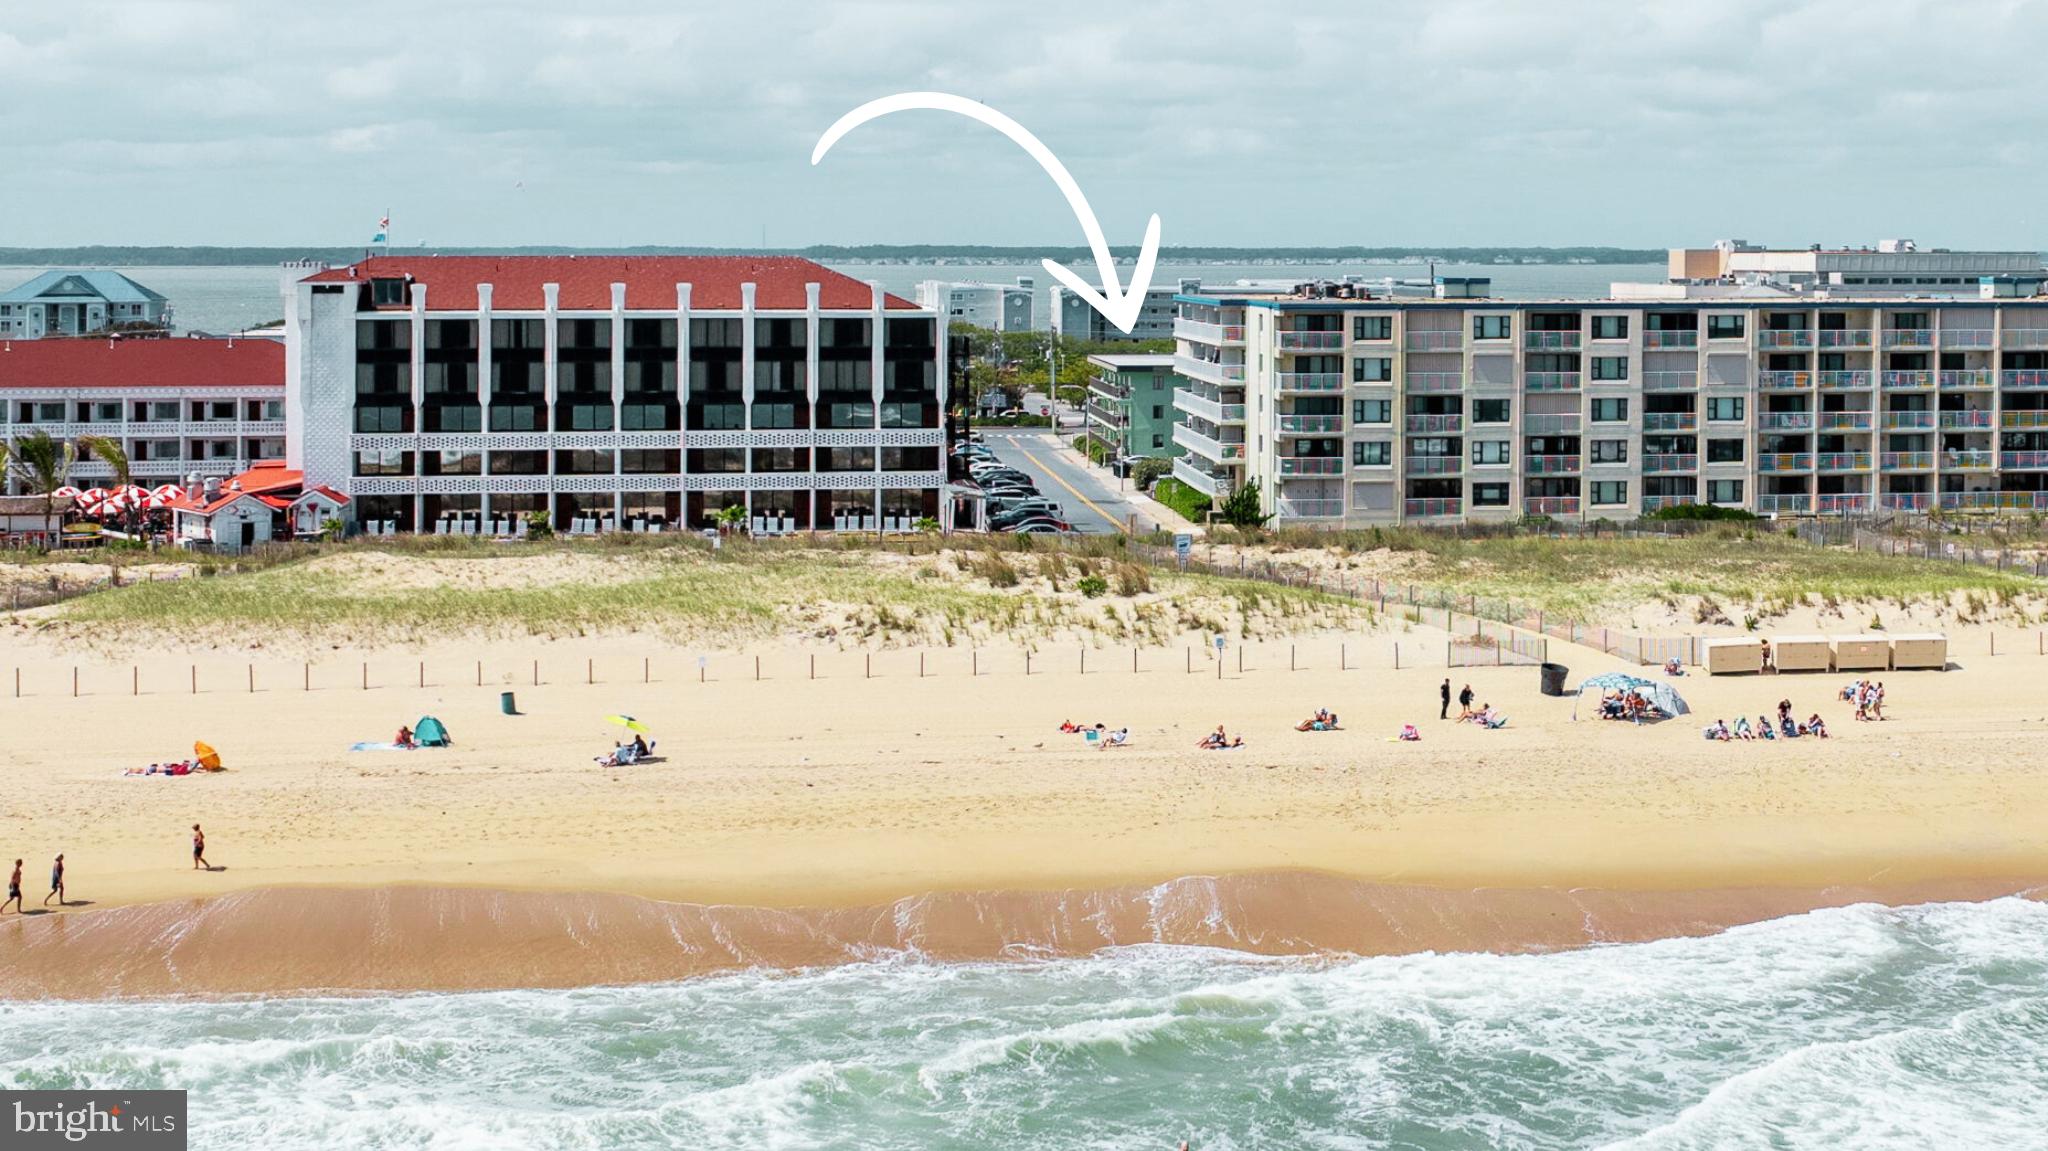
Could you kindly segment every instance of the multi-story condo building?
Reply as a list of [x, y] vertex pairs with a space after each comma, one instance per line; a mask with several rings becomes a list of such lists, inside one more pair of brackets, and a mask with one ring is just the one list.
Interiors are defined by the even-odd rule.
[[[281, 458], [285, 452], [285, 349], [274, 341], [196, 339], [6, 341], [0, 350], [0, 437], [12, 441], [38, 431], [67, 441], [94, 434], [121, 441], [135, 482], [150, 486], [238, 474], [259, 460]], [[90, 487], [112, 475], [104, 462], [86, 459], [73, 467], [73, 482]]]
[[1133, 342], [1171, 339], [1177, 310], [1177, 293], [1199, 289], [1199, 280], [1182, 280], [1178, 286], [1157, 286], [1147, 289], [1138, 319], [1127, 334], [1112, 324], [1085, 299], [1056, 285], [1050, 289], [1050, 325], [1055, 334], [1093, 342]]
[[1089, 437], [1103, 443], [1112, 457], [1139, 456], [1169, 459], [1183, 452], [1176, 416], [1174, 358], [1171, 354], [1097, 354], [1087, 357], [1093, 368], [1086, 407]]
[[49, 271], [0, 295], [0, 339], [31, 340], [54, 336], [76, 336], [124, 327], [162, 327], [168, 323], [170, 309], [166, 297], [116, 272], [100, 270], [68, 271]]
[[563, 531], [707, 527], [723, 509], [739, 507], [757, 533], [815, 529], [910, 530], [919, 518], [950, 519], [942, 458], [946, 379], [939, 314], [802, 259], [737, 257], [381, 257], [295, 279], [286, 289], [288, 463], [309, 487], [326, 486], [349, 497], [352, 518], [401, 531], [500, 524], [545, 511]]
[[2041, 277], [2001, 271], [1947, 293], [1865, 295], [1857, 286], [1715, 281], [1617, 287], [1613, 299], [1564, 301], [1342, 299], [1320, 284], [1266, 293], [1183, 293], [1176, 331], [1187, 454], [1174, 474], [1218, 496], [1254, 478], [1278, 521], [1341, 524], [1517, 519], [1627, 519], [1675, 503], [1710, 503], [1778, 515], [1852, 514], [1888, 510], [2048, 510], [2048, 296], [2024, 295]]
[[1023, 332], [1032, 330], [1035, 316], [1035, 280], [1020, 276], [1013, 285], [932, 280], [922, 281], [915, 290], [919, 307], [939, 312], [949, 322], [958, 322], [998, 332]]

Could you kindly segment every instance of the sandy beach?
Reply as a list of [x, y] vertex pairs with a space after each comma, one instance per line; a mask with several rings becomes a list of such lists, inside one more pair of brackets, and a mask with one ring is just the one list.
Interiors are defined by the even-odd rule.
[[[1958, 655], [1952, 671], [1888, 674], [1889, 720], [1861, 725], [1833, 695], [1845, 675], [1679, 680], [1695, 716], [1647, 727], [1572, 719], [1573, 700], [1539, 696], [1534, 668], [1442, 669], [1442, 632], [1399, 630], [1313, 636], [1226, 653], [1221, 677], [1199, 641], [1131, 654], [1040, 648], [1026, 677], [1022, 651], [822, 651], [791, 644], [709, 655], [699, 683], [696, 652], [646, 636], [325, 650], [312, 671], [263, 651], [96, 653], [89, 658], [32, 638], [13, 645], [29, 688], [1, 701], [9, 783], [0, 806], [0, 854], [26, 859], [28, 906], [38, 911], [51, 855], [66, 853], [73, 909], [0, 922], [0, 994], [81, 993], [118, 984], [136, 993], [448, 984], [417, 940], [369, 980], [360, 961], [303, 968], [284, 956], [327, 952], [363, 935], [265, 930], [292, 901], [277, 892], [214, 909], [209, 930], [185, 941], [193, 901], [278, 889], [460, 889], [800, 912], [801, 938], [779, 952], [772, 932], [740, 949], [749, 962], [802, 962], [905, 942], [833, 920], [953, 892], [1020, 908], [1015, 931], [943, 932], [964, 953], [1067, 944], [1033, 893], [1092, 893], [1111, 902], [1181, 877], [1305, 873], [1314, 879], [1260, 889], [1254, 935], [1346, 950], [1558, 946], [1606, 937], [1599, 926], [1541, 927], [1563, 893], [1596, 888], [1605, 908], [1657, 893], [1695, 893], [1613, 921], [1617, 939], [1720, 925], [1859, 898], [1903, 900], [2022, 891], [2048, 875], [2048, 834], [2034, 816], [2047, 800], [2048, 709], [2035, 689], [2048, 664], [2035, 654]], [[1442, 909], [1379, 917], [1386, 929], [1280, 930], [1332, 896], [1318, 882], [1475, 899], [1451, 928]], [[1701, 741], [1701, 722], [1773, 711], [1780, 696], [1829, 720], [1834, 739], [1729, 745]], [[1498, 732], [1437, 720], [1437, 686], [1446, 674], [1511, 716]], [[624, 733], [604, 721], [612, 712], [636, 715], [652, 729], [663, 761], [615, 770], [591, 762]], [[122, 769], [179, 756], [198, 738], [216, 746], [231, 771], [177, 779], [125, 778]], [[430, 713], [448, 723], [454, 748], [411, 752], [350, 752]], [[218, 948], [231, 962], [192, 957], [138, 979], [136, 938]], [[1056, 729], [1063, 719], [1131, 727], [1132, 747], [1101, 752]], [[695, 968], [646, 955], [590, 977], [663, 978]], [[49, 945], [96, 922], [130, 945], [102, 951]], [[520, 963], [475, 960], [462, 977], [491, 986], [523, 978]], [[1575, 680], [1624, 664], [1553, 643]], [[1246, 738], [1240, 751], [1199, 752], [1194, 741], [1218, 722]], [[190, 870], [187, 828], [204, 823], [215, 873]], [[1319, 706], [1338, 711], [1344, 731], [1301, 734], [1292, 725]], [[420, 906], [377, 922], [429, 931]], [[371, 922], [360, 902], [335, 905], [335, 922]], [[1392, 668], [1396, 641], [1423, 663], [1435, 666]], [[563, 966], [538, 960], [530, 976], [559, 982]], [[1410, 721], [1424, 731], [1420, 744], [1390, 738]], [[126, 909], [171, 901], [155, 920]], [[1986, 650], [1958, 631], [1957, 653]], [[508, 689], [522, 714], [499, 714]], [[68, 695], [75, 660], [83, 694]]]

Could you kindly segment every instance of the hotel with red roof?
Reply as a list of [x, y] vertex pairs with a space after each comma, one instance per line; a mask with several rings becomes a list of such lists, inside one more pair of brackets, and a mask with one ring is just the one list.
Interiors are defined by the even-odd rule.
[[[123, 443], [135, 482], [148, 486], [170, 483], [198, 485], [245, 471], [257, 461], [285, 456], [285, 348], [273, 339], [82, 339], [0, 340], [0, 439], [15, 440], [38, 431], [66, 441], [97, 434]], [[91, 486], [111, 476], [106, 463], [84, 459], [71, 470], [79, 486]]]
[[286, 286], [285, 441], [288, 465], [315, 486], [345, 494], [357, 529], [499, 533], [541, 511], [562, 531], [663, 530], [706, 527], [723, 508], [742, 507], [753, 531], [909, 530], [920, 517], [943, 519], [945, 366], [939, 314], [806, 260], [783, 257], [380, 257], [291, 279]]

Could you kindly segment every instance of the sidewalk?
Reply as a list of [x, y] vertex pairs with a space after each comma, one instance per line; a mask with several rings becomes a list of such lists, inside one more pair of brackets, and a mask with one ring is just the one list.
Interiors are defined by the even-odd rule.
[[[1197, 539], [1204, 538], [1205, 528], [1186, 519], [1177, 512], [1133, 487], [1124, 496], [1136, 510], [1142, 528], [1147, 519], [1160, 530], [1171, 533], [1189, 532]], [[1067, 455], [1080, 466], [1091, 471], [1105, 471], [1072, 446], [1071, 440], [1065, 434], [1056, 434], [1057, 450]]]

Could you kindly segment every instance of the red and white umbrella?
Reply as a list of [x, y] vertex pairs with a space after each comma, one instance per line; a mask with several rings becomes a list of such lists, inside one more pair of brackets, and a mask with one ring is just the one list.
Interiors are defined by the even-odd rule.
[[186, 493], [184, 488], [176, 484], [168, 483], [156, 487], [151, 492], [152, 497], [164, 504], [184, 497]]
[[71, 497], [75, 498], [81, 495], [80, 489], [67, 484], [56, 488], [49, 494], [54, 498]]

